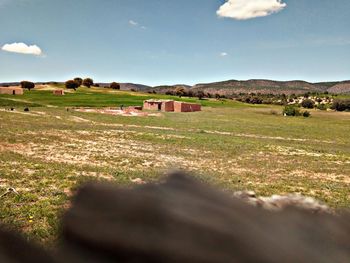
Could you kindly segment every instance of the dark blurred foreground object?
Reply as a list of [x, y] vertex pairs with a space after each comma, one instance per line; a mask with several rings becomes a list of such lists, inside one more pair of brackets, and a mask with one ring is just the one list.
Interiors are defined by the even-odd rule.
[[[54, 260], [43, 251], [35, 252], [36, 248], [15, 239], [9, 234], [0, 233], [0, 262], [154, 262], [208, 262], [305, 263], [350, 263], [350, 214], [333, 215], [325, 213], [314, 213], [294, 208], [286, 208], [279, 212], [273, 212], [251, 206], [239, 199], [233, 198], [179, 173], [171, 175], [165, 183], [144, 185], [131, 189], [120, 189], [115, 186], [106, 184], [92, 184], [81, 188], [73, 201], [72, 207], [63, 218], [61, 242], [53, 256]], [[18, 256], [23, 251], [25, 257]], [[16, 247], [18, 254], [12, 252]]]

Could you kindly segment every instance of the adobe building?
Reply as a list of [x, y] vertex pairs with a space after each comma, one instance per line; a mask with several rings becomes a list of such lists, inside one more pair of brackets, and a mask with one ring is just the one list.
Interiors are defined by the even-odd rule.
[[64, 90], [53, 90], [53, 95], [60, 96], [61, 96], [65, 95]]
[[202, 105], [193, 103], [181, 102], [170, 100], [146, 100], [148, 101], [144, 101], [144, 105], [143, 109], [148, 110], [152, 110], [168, 112], [192, 112], [201, 111], [201, 106]]
[[154, 110], [168, 112], [173, 112], [174, 110], [174, 101], [172, 100], [145, 100], [144, 103], [143, 109], [148, 110]]
[[15, 95], [23, 95], [23, 89], [19, 87], [0, 87], [0, 94]]
[[201, 111], [201, 106], [202, 105], [193, 103], [181, 102], [175, 101], [174, 104], [174, 111], [177, 112], [194, 112]]

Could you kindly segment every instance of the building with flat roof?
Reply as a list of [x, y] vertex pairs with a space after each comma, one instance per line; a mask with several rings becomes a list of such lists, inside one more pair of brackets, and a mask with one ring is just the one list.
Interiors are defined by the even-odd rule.
[[23, 95], [23, 89], [19, 87], [0, 87], [0, 94], [17, 95]]
[[167, 112], [192, 112], [201, 111], [201, 105], [199, 104], [192, 103], [182, 102], [171, 100], [145, 100], [144, 103], [143, 109], [147, 110], [151, 110]]
[[64, 90], [53, 90], [53, 95], [60, 96], [61, 96], [65, 95]]

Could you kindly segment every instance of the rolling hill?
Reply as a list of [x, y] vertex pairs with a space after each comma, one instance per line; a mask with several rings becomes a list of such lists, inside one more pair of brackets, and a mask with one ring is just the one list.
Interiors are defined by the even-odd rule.
[[[144, 92], [150, 92], [165, 93], [170, 90], [172, 91], [179, 87], [187, 90], [191, 90], [194, 92], [201, 91], [214, 94], [217, 93], [221, 95], [228, 95], [242, 93], [280, 94], [302, 94], [308, 92], [320, 92], [318, 93], [328, 92], [334, 94], [350, 94], [350, 80], [346, 81], [332, 82], [324, 82], [312, 83], [300, 80], [288, 81], [279, 81], [260, 79], [254, 79], [243, 81], [235, 80], [231, 80], [219, 82], [197, 84], [193, 86], [183, 84], [155, 86], [153, 87], [141, 84], [129, 83], [120, 83], [121, 87], [121, 90], [132, 90]], [[10, 83], [0, 83], [0, 86], [6, 86], [4, 85], [15, 86], [19, 85], [19, 82], [14, 82]], [[111, 83], [97, 83], [102, 87], [108, 87]], [[55, 82], [58, 84], [63, 84], [63, 82]], [[35, 84], [46, 84], [41, 82]]]
[[304, 81], [299, 80], [291, 81], [256, 80], [239, 81], [237, 80], [230, 80], [228, 81], [202, 84], [198, 84], [192, 87], [192, 90], [195, 91], [201, 90], [205, 92], [216, 93], [224, 95], [236, 93], [246, 93], [279, 94], [283, 93], [288, 94], [299, 94], [309, 92], [325, 92], [327, 91], [333, 93], [350, 93], [350, 81], [340, 82], [329, 82], [311, 83]]

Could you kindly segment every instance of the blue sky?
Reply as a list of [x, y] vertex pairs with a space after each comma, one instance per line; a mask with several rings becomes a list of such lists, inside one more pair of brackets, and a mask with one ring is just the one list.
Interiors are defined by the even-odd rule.
[[[260, 78], [282, 80], [302, 79], [310, 81], [350, 80], [350, 0], [228, 0], [186, 0], [14, 0], [0, 0], [0, 48], [0, 82], [15, 81], [26, 79], [36, 81], [65, 80], [78, 76], [91, 76], [95, 81], [106, 82], [112, 81], [142, 83], [150, 85], [183, 83], [191, 84], [232, 79], [245, 79]], [[8, 52], [6, 44], [11, 46], [15, 43], [23, 43], [31, 47], [28, 54], [18, 53]], [[240, 10], [237, 6], [240, 1], [250, 2], [252, 10]]]

